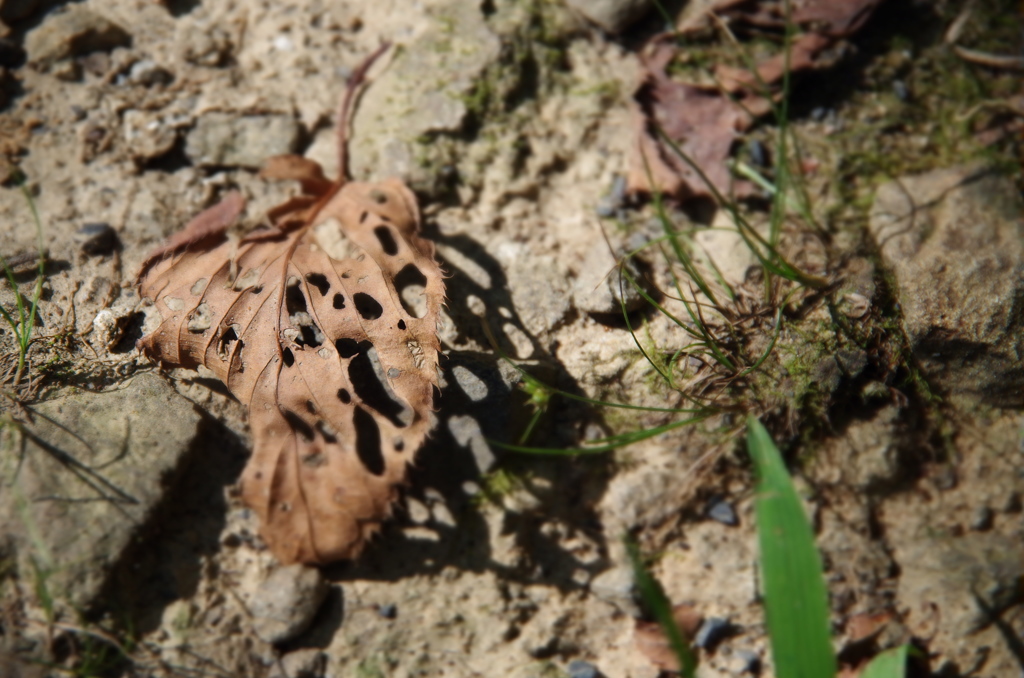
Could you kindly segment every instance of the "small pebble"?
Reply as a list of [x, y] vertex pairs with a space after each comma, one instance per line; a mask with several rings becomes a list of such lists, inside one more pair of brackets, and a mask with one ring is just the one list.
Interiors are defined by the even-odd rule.
[[728, 620], [715, 617], [709, 617], [704, 620], [697, 632], [695, 639], [695, 644], [702, 649], [708, 649], [716, 644], [726, 636], [731, 626]]
[[598, 669], [591, 663], [581, 660], [573, 660], [568, 664], [567, 671], [570, 678], [598, 678], [602, 675]]
[[760, 656], [754, 651], [746, 649], [740, 649], [736, 651], [736, 656], [742, 660], [743, 664], [737, 673], [748, 673], [755, 675], [760, 672], [761, 662]]
[[603, 218], [609, 218], [617, 216], [624, 201], [626, 193], [627, 185], [625, 177], [621, 175], [616, 175], [610, 192], [601, 199], [595, 210], [598, 217]]
[[153, 61], [147, 59], [135, 63], [131, 68], [128, 79], [131, 83], [145, 86], [164, 85], [169, 84], [174, 80], [173, 76], [170, 72]]
[[751, 139], [748, 145], [752, 164], [758, 167], [764, 168], [768, 168], [768, 153], [763, 143], [756, 139]]
[[980, 506], [975, 509], [972, 518], [970, 528], [975, 531], [985, 531], [992, 528], [994, 517], [992, 509], [987, 506]]
[[109, 254], [117, 247], [118, 239], [117, 235], [113, 228], [107, 223], [85, 223], [75, 234], [73, 238], [83, 253], [90, 256], [96, 256]]
[[819, 106], [812, 109], [810, 115], [811, 119], [817, 122], [821, 122], [827, 117], [829, 112], [826, 107]]
[[898, 100], [905, 102], [909, 100], [910, 94], [907, 86], [903, 80], [894, 80], [892, 84], [893, 91]]
[[707, 516], [716, 521], [731, 527], [736, 527], [739, 523], [738, 518], [732, 505], [719, 497], [713, 497], [708, 505], [707, 512]]
[[377, 611], [380, 616], [386, 619], [395, 619], [397, 615], [397, 606], [394, 604], [387, 604], [378, 606]]
[[309, 627], [317, 611], [327, 595], [329, 586], [319, 569], [296, 564], [278, 568], [260, 585], [249, 604], [253, 619], [253, 631], [267, 643], [279, 644], [297, 637]]

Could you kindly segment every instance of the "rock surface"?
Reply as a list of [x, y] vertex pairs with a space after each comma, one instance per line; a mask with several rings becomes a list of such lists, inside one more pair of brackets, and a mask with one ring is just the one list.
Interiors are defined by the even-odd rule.
[[1024, 405], [1024, 241], [1021, 200], [1012, 181], [987, 168], [958, 167], [902, 179], [879, 187], [871, 212], [870, 231], [879, 246], [884, 262], [894, 272], [905, 328], [915, 356], [926, 376], [946, 391], [996, 405], [1012, 407]]
[[483, 19], [478, 0], [461, 0], [437, 7], [437, 20], [395, 57], [363, 97], [353, 123], [354, 141], [352, 152], [353, 172], [356, 177], [404, 176], [414, 189], [433, 187], [443, 178], [436, 175], [429, 160], [444, 152], [449, 143], [443, 136], [461, 130], [475, 97], [479, 99], [487, 95], [483, 81], [485, 70], [498, 61], [502, 44]]
[[[447, 315], [441, 328], [444, 380], [434, 433], [411, 470], [406, 504], [358, 560], [325, 570], [333, 585], [307, 631], [275, 648], [255, 633], [250, 603], [276, 565], [258, 537], [258, 521], [233, 486], [249, 452], [245, 408], [217, 389], [208, 373], [175, 372], [173, 387], [206, 410], [183, 472], [116, 571], [119, 585], [102, 607], [138, 630], [130, 671], [159, 678], [185, 673], [263, 676], [311, 669], [326, 676], [592, 676], [654, 678], [659, 671], [636, 648], [634, 578], [622, 546], [623, 533], [634, 535], [671, 600], [732, 624], [729, 637], [700, 651], [703, 678], [773, 673], [765, 631], [749, 464], [742, 450], [742, 418], [729, 413], [610, 453], [571, 458], [503, 453], [494, 442], [518, 443], [537, 408], [541, 413], [527, 443], [560, 448], [666, 422], [666, 413], [586, 407], [571, 397], [598, 398], [656, 408], [688, 406], [656, 377], [636, 346], [654, 346], [667, 362], [690, 340], [658, 312], [637, 313], [636, 334], [585, 311], [573, 299], [573, 277], [595, 242], [602, 217], [615, 246], [664, 236], [649, 206], [624, 197], [620, 185], [631, 137], [629, 112], [641, 38], [660, 28], [655, 15], [620, 40], [583, 25], [563, 2], [235, 0], [231, 2], [86, 0], [75, 4], [131, 31], [131, 45], [62, 59], [46, 70], [25, 62], [16, 42], [54, 19], [38, 10], [0, 43], [10, 105], [0, 112], [8, 166], [28, 175], [50, 259], [31, 356], [33, 384], [112, 390], [145, 365], [132, 347], [146, 325], [129, 282], [147, 253], [229, 190], [241, 190], [250, 202], [238, 233], [258, 226], [266, 209], [295, 194], [294, 184], [265, 181], [252, 169], [289, 139], [239, 160], [236, 131], [254, 119], [290, 119], [300, 132], [294, 150], [337, 167], [333, 120], [346, 76], [384, 41], [394, 46], [372, 69], [356, 114], [351, 158], [357, 178], [407, 172], [417, 189], [426, 232], [447, 272]], [[820, 258], [798, 215], [784, 221], [780, 243], [803, 269], [828, 276], [842, 287], [791, 299], [779, 326], [750, 253], [716, 216], [669, 211], [670, 223], [699, 240], [697, 259], [717, 264], [745, 305], [732, 321], [755, 322], [754, 355], [779, 335], [765, 366], [784, 358], [787, 372], [769, 373], [765, 409], [789, 452], [819, 536], [836, 624], [855, 614], [909, 616], [941, 675], [1016, 676], [1020, 666], [994, 622], [960, 636], [985, 621], [965, 599], [963, 576], [946, 581], [922, 565], [930, 560], [978, 576], [988, 600], [1005, 600], [999, 553], [958, 566], [945, 547], [967, 534], [1010, 545], [1022, 542], [1021, 413], [987, 407], [965, 414], [928, 404], [907, 380], [894, 283], [861, 232], [859, 207], [833, 203], [835, 150], [870, 123], [886, 144], [933, 136], [886, 98], [890, 80], [864, 100], [859, 78], [848, 97], [822, 99], [818, 88], [802, 88], [790, 124], [807, 146], [801, 179], [833, 242]], [[38, 661], [48, 643], [31, 577], [7, 573], [0, 650]], [[20, 257], [15, 290], [31, 297], [36, 234], [25, 195], [9, 186], [0, 193], [0, 254]], [[677, 361], [678, 375], [713, 400], [722, 389], [743, 399], [745, 380], [721, 381], [697, 356]], [[86, 255], [75, 232], [93, 222], [109, 224], [121, 244], [109, 253]], [[708, 41], [684, 71], [735, 58], [735, 46]], [[648, 271], [668, 307], [676, 295], [654, 244]], [[10, 389], [12, 336], [0, 321], [0, 381]], [[219, 117], [221, 130], [188, 156], [184, 137]], [[727, 498], [739, 524], [729, 528], [706, 513], [713, 496]], [[868, 78], [890, 58], [924, 60], [916, 32], [914, 55], [864, 53]], [[913, 107], [949, 100], [926, 97], [917, 65], [898, 75], [914, 85]], [[895, 620], [878, 644], [890, 648], [911, 635]], [[938, 630], [914, 607], [920, 594], [936, 603]], [[1021, 636], [1023, 608], [1010, 606], [998, 618]], [[57, 630], [56, 647], [84, 647], [82, 633]], [[773, 157], [772, 124], [768, 119], [746, 141], [761, 139]], [[764, 203], [743, 205], [755, 227], [770, 216]], [[908, 14], [956, 13], [956, 7], [905, 5]], [[0, 394], [0, 417], [23, 418], [16, 404]], [[1005, 117], [984, 106], [965, 128]], [[0, 304], [13, 309], [15, 291], [0, 277]], [[123, 403], [114, 392], [100, 394], [119, 422]], [[859, 175], [845, 190], [873, 192], [873, 180]], [[7, 465], [10, 432], [0, 432], [0, 458]], [[802, 381], [819, 381], [805, 404]], [[926, 147], [914, 167], [935, 164]], [[985, 543], [965, 542], [963, 547], [991, 554]], [[835, 106], [825, 117], [801, 112]]]
[[97, 51], [109, 51], [116, 47], [126, 46], [131, 43], [131, 36], [125, 29], [100, 15], [76, 5], [72, 5], [67, 11], [50, 15], [42, 24], [27, 35], [25, 44], [29, 60], [41, 66], [48, 66], [60, 60]]
[[21, 575], [29, 582], [42, 575], [53, 598], [68, 601], [76, 608], [85, 609], [100, 591], [112, 567], [150, 515], [194, 441], [200, 417], [193, 404], [178, 395], [166, 381], [153, 374], [141, 374], [121, 389], [105, 393], [78, 392], [34, 405], [33, 423], [24, 429], [24, 452], [19, 458], [3, 457], [3, 477], [17, 482], [0, 486], [0, 520], [4, 540], [14, 549]]
[[567, 5], [579, 12], [591, 21], [610, 33], [620, 33], [641, 18], [653, 7], [651, 0], [567, 0]]
[[596, 237], [578, 267], [578, 272], [572, 286], [572, 298], [577, 309], [588, 313], [605, 316], [615, 314], [621, 316], [623, 307], [630, 312], [637, 310], [647, 303], [625, 274], [629, 274], [637, 283], [644, 281], [635, 263], [631, 262], [626, 265], [626, 273], [620, 274], [617, 261], [610, 250], [609, 245], [603, 238]]
[[294, 564], [275, 569], [260, 586], [250, 603], [254, 630], [261, 639], [272, 644], [284, 643], [295, 638], [308, 628], [327, 595], [329, 587], [319, 569], [298, 564]]
[[[261, 115], [241, 116], [229, 113], [211, 112], [200, 116], [195, 126], [187, 135], [185, 153], [196, 165], [259, 168], [267, 158], [277, 155], [290, 153], [295, 150], [300, 131], [298, 123], [289, 115]], [[157, 140], [150, 143], [158, 146], [155, 150], [149, 151], [150, 156], [166, 151], [167, 142]]]

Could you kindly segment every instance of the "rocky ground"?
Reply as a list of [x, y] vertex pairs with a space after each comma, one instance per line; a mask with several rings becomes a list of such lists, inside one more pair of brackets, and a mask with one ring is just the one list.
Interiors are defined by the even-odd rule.
[[[826, 285], [780, 283], [768, 302], [755, 260], [706, 202], [670, 204], [668, 217], [740, 293], [732, 356], [770, 356], [744, 377], [726, 376], [695, 356], [673, 364], [685, 386], [668, 388], [637, 346], [665, 363], [690, 340], [637, 294], [625, 294], [635, 336], [622, 320], [615, 258], [660, 235], [651, 201], [622, 193], [636, 131], [630, 104], [640, 74], [639, 49], [666, 24], [657, 11], [625, 29], [631, 4], [441, 0], [332, 3], [315, 0], [88, 0], [78, 3], [0, 1], [2, 67], [0, 252], [12, 266], [17, 289], [0, 282], [0, 305], [9, 311], [35, 290], [38, 212], [46, 258], [38, 320], [23, 372], [11, 327], [0, 325], [0, 577], [0, 676], [545, 676], [654, 678], [660, 671], [634, 637], [646, 616], [621, 540], [632, 534], [673, 603], [688, 603], [703, 620], [695, 633], [703, 676], [773, 675], [760, 601], [751, 472], [741, 444], [745, 412], [762, 417], [791, 462], [824, 554], [837, 648], [847, 666], [904, 641], [918, 644], [939, 676], [1016, 676], [1024, 672], [1024, 458], [1024, 310], [1019, 73], [965, 59], [944, 38], [962, 15], [960, 3], [886, 2], [860, 31], [837, 47], [834, 66], [796, 80], [788, 126], [804, 151], [802, 182], [812, 213], [786, 219], [779, 250]], [[401, 177], [416, 191], [447, 279], [442, 395], [436, 431], [421, 452], [396, 516], [359, 561], [324, 568], [280, 567], [264, 547], [236, 486], [251, 441], [243, 409], [209, 373], [157, 369], [134, 348], [154, 319], [132, 285], [146, 254], [230, 188], [249, 199], [241, 230], [251, 229], [296, 187], [262, 180], [256, 171], [266, 157], [294, 151], [336, 169], [334, 113], [347, 75], [385, 40], [395, 45], [374, 69], [353, 121], [351, 155], [355, 178]], [[680, 407], [695, 393], [714, 399], [714, 415], [605, 455], [511, 455], [495, 442], [517, 443], [539, 405], [545, 409], [528, 443], [553, 449], [679, 420], [676, 415], [588, 407], [548, 389], [645, 406]], [[962, 43], [979, 52], [1019, 55], [1022, 21], [1013, 2], [962, 20]], [[681, 49], [680, 72], [736, 61], [736, 46], [709, 27]], [[778, 125], [765, 118], [744, 133], [733, 153], [770, 176]], [[669, 266], [649, 248], [634, 263], [654, 288], [670, 289]], [[740, 206], [752, 224], [767, 224], [768, 202], [755, 194]], [[772, 46], [769, 35], [740, 36], [755, 52]], [[706, 2], [682, 6], [684, 23], [697, 15]], [[682, 316], [681, 304], [665, 293], [663, 307]]]

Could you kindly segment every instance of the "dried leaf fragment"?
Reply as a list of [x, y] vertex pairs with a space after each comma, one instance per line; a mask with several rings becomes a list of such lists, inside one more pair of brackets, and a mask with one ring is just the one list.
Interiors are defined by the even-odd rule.
[[[670, 641], [658, 623], [637, 620], [634, 630], [634, 644], [637, 650], [655, 666], [664, 671], [678, 672], [680, 668], [679, 659], [673, 650]], [[679, 604], [672, 608], [673, 619], [686, 640], [693, 640], [703, 620], [703, 615], [692, 606], [685, 604]]]

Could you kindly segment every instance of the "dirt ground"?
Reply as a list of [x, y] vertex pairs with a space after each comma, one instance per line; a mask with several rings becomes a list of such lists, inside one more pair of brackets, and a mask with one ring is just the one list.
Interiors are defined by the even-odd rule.
[[[0, 676], [468, 676], [653, 678], [664, 673], [636, 643], [636, 628], [649, 613], [637, 597], [622, 538], [632, 536], [673, 603], [687, 603], [703, 617], [699, 677], [774, 675], [761, 606], [751, 471], [742, 443], [745, 414], [761, 416], [790, 462], [824, 554], [837, 652], [853, 668], [883, 649], [912, 641], [926, 656], [921, 675], [999, 677], [1024, 675], [1024, 365], [1024, 255], [1021, 251], [1021, 89], [1018, 72], [961, 58], [944, 39], [963, 3], [886, 1], [860, 31], [836, 46], [833, 65], [795, 78], [788, 124], [804, 150], [804, 185], [816, 224], [787, 219], [779, 247], [793, 263], [830, 283], [818, 289], [789, 282], [769, 304], [749, 251], [708, 226], [723, 219], [709, 200], [670, 203], [668, 218], [693, 236], [747, 305], [734, 335], [737, 355], [770, 357], [742, 378], [725, 378], [695, 356], [681, 361], [685, 387], [669, 389], [654, 370], [690, 341], [670, 318], [633, 297], [629, 332], [612, 282], [616, 258], [661, 235], [657, 212], [645, 196], [622, 196], [636, 132], [631, 103], [642, 70], [638, 52], [666, 23], [656, 12], [618, 36], [608, 35], [557, 1], [90, 0], [72, 2], [0, 2], [6, 33], [0, 40], [0, 252], [12, 266], [17, 288], [0, 282], [0, 306], [34, 295], [38, 213], [46, 264], [34, 337], [21, 375], [13, 328], [0, 324], [0, 577]], [[208, 372], [156, 368], [134, 345], [157, 321], [132, 284], [142, 262], [162, 241], [233, 188], [249, 200], [237, 233], [253, 229], [297, 187], [258, 176], [262, 159], [280, 153], [299, 153], [337, 170], [335, 114], [347, 75], [385, 41], [394, 45], [372, 71], [352, 124], [351, 171], [357, 180], [400, 176], [416, 193], [446, 278], [441, 392], [435, 432], [420, 451], [394, 517], [358, 561], [323, 568], [309, 627], [270, 643], [261, 613], [268, 575], [278, 570], [236, 485], [252, 442], [244, 408]], [[693, 394], [715, 398], [715, 414], [609, 453], [572, 456], [510, 453], [541, 406], [529, 445], [567, 449], [601, 437], [671, 424], [679, 415], [598, 407], [551, 393], [548, 387], [586, 398], [665, 408], [683, 407]], [[965, 19], [962, 41], [980, 53], [1020, 55], [1024, 19], [1013, 2]], [[718, 63], [741, 64], [734, 45], [710, 27], [681, 47], [674, 76], [696, 77]], [[770, 173], [779, 126], [768, 115], [739, 137], [732, 155]], [[654, 289], [671, 290], [670, 267], [648, 252], [636, 264]], [[909, 241], [895, 216], [903, 185], [919, 200]], [[741, 203], [752, 224], [767, 225], [770, 202], [763, 193]], [[739, 36], [758, 55], [777, 47], [777, 34]], [[683, 306], [667, 292], [661, 305], [682, 318]], [[937, 253], [925, 248], [930, 233], [945, 233]], [[953, 185], [931, 171], [947, 169], [965, 180]], [[693, 17], [706, 2], [668, 9]], [[927, 297], [947, 284], [962, 297]]]

